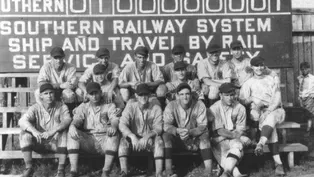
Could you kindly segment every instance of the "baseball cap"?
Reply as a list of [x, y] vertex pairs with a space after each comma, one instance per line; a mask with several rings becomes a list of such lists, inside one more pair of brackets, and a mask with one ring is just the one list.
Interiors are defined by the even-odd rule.
[[187, 65], [184, 61], [177, 61], [179, 62], [175, 62], [174, 65], [174, 70], [177, 70], [184, 69], [188, 66]]
[[136, 48], [135, 53], [135, 54], [139, 54], [144, 56], [148, 56], [149, 51], [147, 47], [143, 46], [140, 46]]
[[46, 90], [54, 90], [53, 86], [49, 83], [44, 83], [46, 84], [42, 84], [40, 87], [40, 93], [44, 92]]
[[172, 50], [172, 54], [176, 55], [183, 54], [185, 55], [186, 52], [184, 46], [180, 44], [178, 44], [174, 46]]
[[145, 95], [149, 95], [151, 93], [150, 89], [148, 85], [144, 83], [141, 84], [140, 84], [136, 87], [136, 91], [137, 95], [141, 96]]
[[243, 48], [242, 43], [240, 41], [236, 40], [234, 41], [230, 44], [230, 48], [233, 49], [237, 47], [239, 47]]
[[106, 68], [106, 66], [102, 64], [98, 64], [94, 66], [93, 71], [93, 72], [95, 75], [102, 74], [105, 72]]
[[99, 48], [96, 53], [96, 57], [101, 58], [103, 56], [110, 56], [110, 53], [108, 49], [106, 48]]
[[220, 45], [216, 44], [212, 44], [208, 46], [207, 50], [209, 53], [220, 52], [221, 50], [221, 49]]
[[58, 57], [56, 56], [63, 57], [65, 56], [65, 54], [62, 48], [58, 47], [55, 47], [51, 50], [50, 55], [53, 57]]
[[191, 91], [191, 86], [190, 88], [189, 84], [185, 83], [182, 83], [178, 85], [176, 89], [177, 94], [178, 93], [182, 90], [185, 89], [189, 89], [190, 93]]
[[264, 65], [264, 61], [265, 59], [259, 56], [255, 56], [257, 57], [252, 58], [250, 62], [251, 66], [259, 66]]
[[229, 93], [235, 91], [236, 87], [237, 88], [234, 84], [230, 83], [223, 83], [219, 88], [220, 93]]
[[87, 93], [90, 94], [95, 91], [97, 91], [97, 92], [101, 90], [100, 85], [98, 83], [94, 82], [91, 82], [87, 84], [86, 89]]

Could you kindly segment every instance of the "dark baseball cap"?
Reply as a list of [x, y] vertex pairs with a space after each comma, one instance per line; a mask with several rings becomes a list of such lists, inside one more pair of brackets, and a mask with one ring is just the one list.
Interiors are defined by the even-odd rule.
[[237, 47], [239, 47], [243, 48], [242, 43], [238, 40], [233, 41], [230, 45], [230, 48], [233, 49]]
[[187, 65], [184, 61], [177, 61], [179, 62], [175, 62], [174, 65], [174, 70], [177, 70], [184, 69], [188, 66]]
[[144, 56], [148, 56], [149, 51], [147, 47], [143, 46], [140, 46], [136, 48], [135, 53], [135, 54], [139, 54]]
[[176, 89], [177, 94], [178, 93], [182, 90], [184, 89], [188, 89], [191, 93], [191, 86], [190, 88], [189, 84], [186, 83], [182, 83], [178, 85]]
[[93, 71], [93, 72], [95, 75], [102, 74], [106, 71], [106, 66], [102, 64], [98, 64], [94, 66]]
[[64, 57], [65, 55], [65, 54], [62, 48], [58, 47], [55, 47], [51, 50], [50, 55], [53, 57], [58, 57], [56, 56], [60, 57]]
[[141, 83], [143, 84], [139, 84], [136, 88], [136, 91], [137, 95], [141, 96], [146, 95], [152, 94], [151, 93], [150, 89], [148, 85], [144, 83]]
[[94, 82], [91, 82], [87, 84], [86, 89], [87, 93], [90, 94], [91, 94], [91, 93], [96, 91], [97, 92], [101, 90], [100, 85], [98, 83]]
[[259, 66], [264, 65], [264, 61], [265, 59], [260, 56], [255, 56], [257, 57], [252, 58], [250, 62], [251, 66]]
[[235, 91], [235, 89], [239, 88], [234, 85], [235, 84], [229, 83], [223, 83], [219, 88], [220, 93], [230, 93]]
[[49, 83], [45, 83], [41, 85], [40, 88], [40, 93], [44, 92], [46, 90], [53, 90], [54, 92], [54, 89], [52, 85], [52, 84]]
[[180, 44], [178, 44], [174, 46], [172, 50], [172, 54], [176, 55], [183, 54], [185, 55], [186, 52], [184, 46]]
[[99, 48], [96, 53], [96, 57], [101, 58], [103, 56], [110, 56], [110, 53], [108, 49], [106, 48]]
[[209, 53], [220, 52], [221, 50], [221, 49], [220, 45], [216, 44], [212, 44], [208, 46], [207, 50]]

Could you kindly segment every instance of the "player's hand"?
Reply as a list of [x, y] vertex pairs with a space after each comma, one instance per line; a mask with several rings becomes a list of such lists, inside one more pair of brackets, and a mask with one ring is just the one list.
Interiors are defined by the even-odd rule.
[[107, 96], [105, 100], [106, 103], [109, 104], [107, 103], [112, 103], [113, 99], [114, 92], [112, 91], [114, 90], [110, 90], [108, 91], [106, 96]]
[[39, 143], [41, 143], [41, 139], [42, 137], [40, 132], [36, 130], [32, 132], [32, 135], [37, 139], [35, 140]]
[[79, 135], [75, 126], [71, 125], [70, 126], [68, 132], [71, 137], [76, 140], [79, 139]]
[[41, 137], [44, 139], [48, 139], [56, 134], [56, 131], [47, 131], [42, 133], [41, 132]]
[[110, 126], [107, 130], [108, 137], [109, 136], [114, 136], [117, 132], [117, 128], [115, 127]]
[[132, 147], [133, 150], [137, 151], [138, 147], [138, 141], [139, 141], [137, 137], [135, 137], [137, 136], [133, 134], [128, 137], [131, 139]]
[[149, 141], [150, 137], [145, 136], [139, 140], [138, 145], [138, 150], [142, 150], [146, 149]]
[[184, 140], [188, 138], [189, 137], [189, 133], [188, 129], [181, 128], [177, 128], [177, 134], [179, 134], [181, 139]]
[[236, 139], [240, 139], [241, 135], [241, 133], [237, 131], [233, 131], [233, 138]]
[[166, 82], [166, 87], [168, 88], [168, 92], [170, 92], [176, 89], [176, 88], [173, 84], [168, 82], [167, 84]]
[[70, 89], [71, 88], [71, 84], [69, 82], [65, 82], [61, 84], [60, 83], [60, 88], [64, 89], [69, 88]]
[[116, 112], [115, 110], [114, 115], [118, 117], [122, 115], [121, 114], [123, 110], [124, 109], [118, 108], [116, 108]]

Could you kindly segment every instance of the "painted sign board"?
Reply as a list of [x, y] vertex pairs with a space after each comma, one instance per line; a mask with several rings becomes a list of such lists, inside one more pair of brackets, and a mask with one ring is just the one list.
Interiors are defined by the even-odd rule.
[[206, 49], [209, 44], [215, 43], [221, 45], [224, 49], [221, 56], [222, 60], [228, 58], [230, 42], [236, 39], [243, 43], [245, 56], [252, 57], [260, 54], [265, 58], [268, 65], [274, 67], [292, 67], [291, 54], [292, 31], [291, 16], [291, 2], [286, 0], [52, 0], [0, 0], [0, 72], [38, 72], [43, 63], [49, 60], [49, 52], [55, 46], [61, 46], [65, 51], [67, 61], [75, 65], [80, 72], [92, 63], [96, 62], [94, 54], [99, 47], [107, 47], [111, 52], [111, 60], [117, 63], [122, 67], [127, 63], [132, 61], [134, 49], [139, 46], [144, 45], [150, 49], [149, 60], [156, 62], [160, 66], [171, 62], [171, 48], [176, 44], [183, 44], [187, 51], [186, 61], [196, 65], [199, 60], [206, 58]]

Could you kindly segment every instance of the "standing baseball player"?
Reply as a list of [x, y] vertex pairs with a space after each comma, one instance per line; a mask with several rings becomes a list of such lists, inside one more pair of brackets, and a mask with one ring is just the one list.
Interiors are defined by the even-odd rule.
[[[64, 61], [65, 57], [65, 54], [62, 48], [58, 47], [54, 47], [50, 52], [51, 60], [43, 65], [39, 71], [39, 75], [37, 81], [38, 85], [40, 86], [43, 84], [48, 83], [52, 84], [55, 90], [55, 93], [56, 99], [60, 100], [60, 97], [63, 102], [67, 104], [70, 103], [74, 103], [76, 100], [76, 95], [74, 91], [77, 87], [76, 68], [71, 64], [67, 63]], [[40, 101], [39, 98], [39, 90], [35, 90], [35, 97], [37, 102]]]
[[196, 69], [193, 65], [189, 64], [187, 64], [184, 60], [185, 54], [186, 56], [186, 51], [183, 45], [179, 44], [176, 44], [172, 49], [172, 54], [171, 56], [173, 60], [173, 62], [169, 63], [162, 68], [163, 75], [165, 80], [165, 82], [172, 82], [177, 80], [178, 78], [176, 74], [175, 73], [174, 64], [177, 62], [184, 62], [188, 65], [186, 67], [187, 73], [187, 78], [190, 80], [195, 80], [193, 79], [197, 78], [197, 73]]
[[258, 56], [253, 58], [250, 62], [253, 70], [254, 74], [247, 82], [245, 82], [241, 88], [239, 97], [241, 101], [244, 105], [251, 105], [251, 112], [250, 118], [255, 121], [258, 121], [261, 132], [261, 136], [255, 149], [255, 154], [260, 156], [263, 152], [263, 147], [268, 141], [268, 146], [273, 156], [276, 165], [276, 169], [275, 173], [278, 175], [284, 175], [285, 173], [279, 154], [279, 150], [278, 137], [276, 129], [276, 125], [282, 123], [285, 118], [285, 112], [282, 106], [281, 97], [281, 93], [279, 85], [279, 78], [273, 74], [265, 74], [264, 69], [265, 71], [264, 60], [262, 57]]
[[168, 92], [167, 99], [171, 101], [175, 99], [176, 89], [179, 84], [183, 83], [187, 83], [190, 85], [192, 92], [192, 96], [196, 99], [198, 99], [199, 96], [198, 95], [200, 92], [200, 84], [197, 78], [193, 80], [188, 79], [187, 74], [187, 67], [188, 65], [183, 61], [179, 61], [175, 63], [174, 64], [174, 74], [176, 75], [177, 79], [177, 80], [171, 82], [167, 82], [166, 84], [167, 88], [167, 94]]
[[235, 100], [236, 96], [235, 86], [230, 83], [224, 83], [219, 87], [220, 95], [220, 100], [215, 103], [210, 107], [210, 111], [209, 118], [212, 122], [212, 129], [214, 133], [212, 139], [212, 147], [213, 153], [220, 166], [222, 167], [224, 171], [221, 177], [238, 177], [243, 176], [236, 167], [242, 158], [244, 153], [243, 150], [243, 146], [250, 144], [250, 139], [244, 135], [246, 127], [246, 112], [245, 107]]
[[299, 82], [298, 84], [299, 88], [299, 98], [301, 106], [301, 107], [305, 108], [306, 112], [307, 124], [307, 130], [306, 128], [307, 133], [306, 136], [310, 136], [310, 131], [312, 126], [312, 122], [314, 117], [314, 77], [310, 72], [310, 64], [307, 62], [302, 62], [300, 65], [301, 75], [297, 78]]
[[119, 151], [119, 155], [120, 163], [122, 174], [121, 176], [127, 176], [128, 169], [128, 165], [127, 160], [129, 155], [131, 151], [144, 151], [153, 152], [155, 161], [156, 171], [156, 177], [160, 177], [162, 175], [164, 152], [164, 145], [163, 141], [161, 137], [163, 122], [162, 121], [162, 111], [160, 106], [149, 101], [149, 97], [151, 93], [150, 87], [146, 84], [139, 84], [136, 89], [136, 102], [129, 102], [124, 110], [120, 119], [119, 128], [123, 136], [120, 142]]
[[134, 92], [140, 83], [146, 83], [149, 87], [152, 93], [156, 93], [158, 99], [163, 108], [165, 104], [165, 97], [167, 88], [164, 83], [164, 79], [162, 74], [158, 66], [154, 62], [148, 61], [148, 57], [149, 49], [143, 46], [141, 46], [136, 49], [134, 54], [135, 62], [127, 64], [122, 71], [119, 78], [120, 91], [123, 99], [126, 103], [130, 98], [130, 97], [134, 95]]
[[20, 134], [20, 145], [24, 158], [26, 169], [22, 176], [25, 177], [29, 177], [33, 176], [34, 171], [32, 161], [32, 151], [43, 152], [51, 151], [59, 154], [59, 163], [58, 168], [57, 177], [64, 177], [64, 170], [66, 158], [67, 150], [66, 146], [67, 140], [67, 132], [66, 130], [70, 124], [72, 120], [70, 116], [69, 111], [66, 105], [59, 101], [55, 100], [54, 92], [55, 88], [50, 83], [45, 83], [40, 86], [39, 92], [40, 92], [39, 96], [40, 102], [38, 102], [29, 108], [27, 112], [23, 115], [19, 121], [19, 125], [23, 131]]
[[237, 40], [235, 41], [233, 41], [230, 45], [230, 53], [232, 54], [232, 58], [230, 61], [230, 65], [233, 71], [234, 71], [234, 75], [232, 79], [234, 79], [232, 82], [237, 86], [241, 87], [245, 81], [247, 81], [253, 74], [253, 72], [250, 66], [250, 58], [245, 58], [243, 55], [243, 47], [241, 42]]
[[211, 148], [209, 139], [209, 135], [207, 127], [208, 120], [206, 114], [206, 108], [203, 102], [191, 98], [191, 87], [186, 83], [181, 83], [177, 88], [177, 99], [169, 103], [166, 107], [164, 111], [164, 131], [163, 138], [165, 145], [165, 162], [166, 172], [168, 176], [176, 176], [172, 170], [172, 154], [173, 148], [180, 150], [190, 150], [194, 151], [199, 150], [202, 157], [205, 165], [205, 169], [204, 173], [211, 175], [212, 171], [212, 159]]
[[[98, 62], [93, 64], [87, 68], [84, 72], [84, 74], [80, 77], [78, 85], [79, 89], [77, 91], [78, 96], [79, 94], [79, 99], [80, 101], [84, 101], [87, 95], [86, 86], [89, 82], [96, 82], [101, 83], [102, 88], [104, 88], [103, 90], [103, 94], [106, 95], [105, 98], [106, 103], [110, 103], [116, 100], [113, 99], [116, 98], [117, 100], [122, 99], [119, 92], [118, 85], [118, 79], [120, 71], [119, 66], [116, 64], [110, 61], [110, 53], [108, 49], [106, 48], [99, 48], [96, 53], [96, 57], [98, 61]], [[102, 70], [104, 70], [104, 72], [95, 74], [94, 69], [96, 65], [102, 65], [103, 65]], [[99, 71], [99, 66], [98, 67], [97, 71], [98, 69]], [[97, 76], [97, 75], [101, 75], [102, 76]]]
[[77, 169], [78, 164], [79, 150], [89, 153], [95, 154], [99, 154], [105, 156], [105, 160], [102, 175], [102, 177], [108, 177], [113, 161], [118, 149], [119, 143], [118, 128], [119, 120], [116, 114], [116, 107], [114, 103], [106, 103], [102, 96], [102, 92], [99, 84], [94, 82], [89, 82], [86, 87], [87, 95], [89, 102], [83, 103], [73, 111], [74, 115], [73, 120], [69, 128], [67, 145], [71, 169], [70, 176], [74, 177], [78, 176]]
[[219, 57], [221, 53], [221, 48], [219, 45], [215, 44], [211, 44], [207, 49], [207, 58], [199, 62], [197, 68], [198, 77], [202, 84], [202, 91], [204, 95], [214, 102], [219, 98], [219, 89], [220, 85], [224, 83], [231, 82], [232, 72], [232, 71], [228, 63], [229, 62], [220, 61]]

